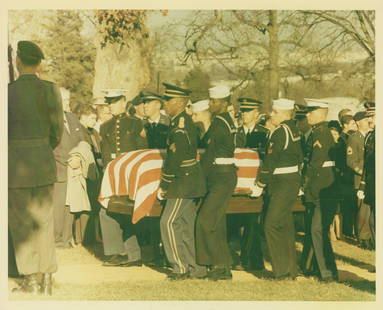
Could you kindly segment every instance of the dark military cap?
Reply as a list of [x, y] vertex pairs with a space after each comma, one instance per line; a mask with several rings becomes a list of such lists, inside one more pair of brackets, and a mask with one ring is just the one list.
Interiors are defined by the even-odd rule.
[[192, 92], [191, 90], [186, 89], [179, 87], [166, 83], [162, 83], [165, 88], [164, 98], [168, 100], [168, 99], [173, 98], [188, 98]]
[[294, 109], [295, 114], [294, 115], [294, 119], [302, 119], [306, 117], [307, 111], [306, 109], [300, 108], [300, 106], [299, 105], [295, 105], [295, 111]]
[[262, 104], [262, 102], [258, 100], [252, 98], [248, 98], [242, 97], [236, 100], [239, 102], [240, 102], [240, 111], [245, 112], [253, 110], [259, 108]]
[[153, 92], [147, 91], [145, 90], [140, 93], [143, 103], [152, 101], [157, 100], [161, 102], [165, 99], [161, 96]]
[[142, 95], [140, 92], [138, 95], [133, 98], [130, 102], [130, 104], [133, 104], [131, 105], [136, 106], [142, 104], [144, 102], [143, 99]]
[[296, 115], [302, 114], [306, 115], [306, 114], [319, 108], [320, 107], [306, 106], [308, 105], [295, 104], [294, 107]]
[[368, 114], [367, 111], [359, 111], [361, 112], [357, 112], [354, 116], [353, 118], [355, 121], [359, 121], [370, 116], [369, 112]]
[[27, 64], [32, 65], [38, 64], [41, 60], [42, 59], [44, 59], [44, 55], [40, 47], [36, 44], [30, 41], [19, 41], [17, 47], [17, 55], [19, 56], [21, 60]]
[[365, 104], [364, 102], [364, 107], [365, 107], [369, 115], [371, 115], [375, 114], [375, 102], [366, 102]]

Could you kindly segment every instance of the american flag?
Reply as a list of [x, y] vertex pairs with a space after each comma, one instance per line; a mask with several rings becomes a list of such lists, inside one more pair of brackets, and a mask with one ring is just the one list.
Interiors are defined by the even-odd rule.
[[[107, 165], [103, 178], [99, 196], [99, 200], [102, 205], [107, 208], [110, 197], [115, 195], [120, 196], [128, 196], [130, 200], [134, 201], [134, 205], [132, 218], [132, 222], [136, 223], [141, 219], [149, 214], [155, 202], [158, 188], [160, 183], [161, 168], [163, 163], [164, 150], [152, 149], [143, 149], [122, 154]], [[250, 149], [238, 148], [235, 151], [235, 163], [238, 168], [237, 172], [238, 180], [235, 191], [247, 191], [254, 183], [260, 163], [259, 157], [257, 152]], [[204, 152], [201, 149], [200, 153]]]

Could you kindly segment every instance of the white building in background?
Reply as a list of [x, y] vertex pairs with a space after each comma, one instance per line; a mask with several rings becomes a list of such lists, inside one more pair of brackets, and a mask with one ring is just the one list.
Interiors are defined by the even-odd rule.
[[333, 97], [329, 98], [323, 98], [319, 99], [329, 103], [329, 112], [327, 118], [328, 122], [330, 120], [337, 120], [338, 118], [338, 114], [340, 110], [348, 108], [349, 109], [355, 114], [356, 112], [364, 110], [364, 106], [363, 105], [359, 100], [360, 99], [349, 97]]

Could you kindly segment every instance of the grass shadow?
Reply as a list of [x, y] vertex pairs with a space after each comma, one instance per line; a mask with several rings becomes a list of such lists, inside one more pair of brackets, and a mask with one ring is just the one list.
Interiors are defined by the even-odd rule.
[[366, 292], [374, 294], [376, 293], [376, 285], [375, 281], [371, 281], [358, 276], [357, 274], [344, 270], [338, 270], [339, 276], [339, 282], [343, 284], [347, 285], [355, 289]]

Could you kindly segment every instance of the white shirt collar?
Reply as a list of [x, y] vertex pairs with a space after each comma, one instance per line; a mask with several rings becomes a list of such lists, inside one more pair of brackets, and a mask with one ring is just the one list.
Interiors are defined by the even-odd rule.
[[153, 123], [154, 123], [158, 124], [160, 120], [161, 115], [159, 115], [155, 120], [147, 119], [150, 121], [148, 122], [152, 124]]
[[243, 126], [245, 133], [246, 134], [250, 132], [251, 133], [255, 127], [256, 124], [253, 124], [253, 126], [249, 128], [244, 125]]

